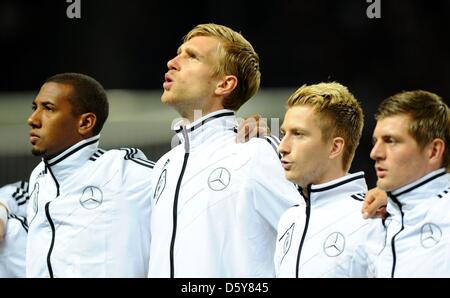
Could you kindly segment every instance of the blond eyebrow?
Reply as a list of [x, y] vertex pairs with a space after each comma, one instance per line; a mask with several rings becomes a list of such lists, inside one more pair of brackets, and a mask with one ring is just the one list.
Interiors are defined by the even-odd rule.
[[205, 56], [199, 53], [198, 51], [191, 47], [187, 46], [188, 47], [183, 47], [183, 45], [182, 45], [178, 48], [177, 53], [178, 56], [182, 51], [184, 49], [185, 52], [190, 55], [194, 55], [200, 58], [204, 58]]
[[197, 56], [198, 57], [202, 57], [204, 56], [199, 53], [199, 52], [194, 49], [190, 48], [186, 48], [186, 50], [185, 50], [188, 54]]

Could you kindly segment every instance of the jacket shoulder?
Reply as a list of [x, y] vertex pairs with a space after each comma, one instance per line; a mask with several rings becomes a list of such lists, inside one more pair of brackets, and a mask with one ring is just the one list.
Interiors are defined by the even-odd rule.
[[437, 199], [440, 199], [449, 201], [450, 199], [450, 185], [447, 186], [447, 187], [443, 189], [436, 195]]
[[32, 171], [30, 175], [30, 180], [33, 179], [35, 179], [41, 175], [43, 175], [45, 172], [45, 165], [43, 161], [41, 161]]
[[147, 159], [145, 155], [140, 149], [134, 148], [121, 148], [117, 149], [112, 149], [101, 153], [95, 152], [102, 155], [93, 161], [100, 161], [109, 163], [112, 162], [118, 163], [129, 164], [132, 166], [150, 168], [148, 169], [153, 169], [155, 163]]
[[299, 205], [295, 205], [287, 209], [282, 215], [280, 219], [280, 224], [288, 222], [289, 223], [296, 221], [303, 213], [304, 215], [305, 205], [301, 204], [297, 204]]
[[305, 211], [305, 206], [301, 204], [297, 205], [295, 205], [287, 209], [281, 216], [278, 223], [277, 227], [277, 231], [279, 235], [285, 233], [290, 230], [294, 229], [294, 228], [299, 221], [304, 220], [303, 215], [304, 217]]
[[172, 161], [172, 162], [177, 160], [180, 159], [182, 160], [185, 153], [184, 149], [185, 148], [179, 145], [173, 148], [164, 154], [155, 162], [155, 167], [154, 165], [155, 170], [159, 171]]
[[246, 147], [246, 148], [250, 153], [255, 154], [267, 154], [280, 158], [280, 156], [278, 152], [278, 147], [280, 143], [280, 141], [274, 136], [269, 136], [265, 137], [259, 138], [254, 138], [245, 143]]
[[428, 217], [433, 221], [435, 220], [437, 221], [442, 220], [450, 225], [450, 221], [448, 219], [448, 211], [450, 208], [450, 187], [446, 187], [448, 188], [443, 189], [435, 196], [429, 211]]

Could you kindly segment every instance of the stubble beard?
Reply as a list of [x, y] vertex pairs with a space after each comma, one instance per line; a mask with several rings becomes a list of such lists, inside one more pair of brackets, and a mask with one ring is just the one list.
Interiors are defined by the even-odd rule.
[[34, 148], [32, 148], [31, 153], [35, 156], [41, 157], [45, 155], [46, 154], [46, 150], [42, 149]]

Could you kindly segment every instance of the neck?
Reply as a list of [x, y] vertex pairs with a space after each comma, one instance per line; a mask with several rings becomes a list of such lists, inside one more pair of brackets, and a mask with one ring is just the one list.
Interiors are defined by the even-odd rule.
[[182, 117], [192, 122], [201, 118], [206, 115], [219, 110], [224, 109], [224, 106], [222, 105], [223, 99], [219, 98], [209, 98], [211, 99], [196, 102], [196, 104], [186, 104], [181, 103], [173, 106]]
[[309, 182], [308, 185], [300, 185], [304, 194], [305, 198], [308, 198], [308, 194], [307, 187], [309, 184], [316, 185], [323, 184], [345, 176], [347, 173], [343, 170], [341, 165], [336, 164], [326, 169], [323, 173], [323, 174], [318, 177], [312, 181]]
[[[66, 151], [70, 148], [81, 142], [86, 140], [87, 141], [98, 140], [99, 136], [100, 138], [99, 134], [98, 134], [94, 136], [92, 135], [88, 137], [83, 137], [73, 141], [70, 145], [68, 145], [63, 149], [55, 153], [45, 153], [37, 155], [37, 156], [41, 156], [44, 160], [50, 160]], [[88, 140], [91, 139], [92, 137], [92, 140]]]
[[331, 181], [342, 177], [346, 175], [346, 171], [343, 170], [341, 165], [337, 166], [335, 166], [328, 170], [324, 175], [320, 181], [321, 182], [315, 183], [317, 184], [321, 184], [326, 183]]
[[217, 108], [209, 109], [204, 109], [206, 108], [198, 109], [192, 109], [186, 110], [188, 109], [182, 110], [177, 110], [182, 117], [186, 119], [191, 123], [209, 114], [220, 110], [224, 108], [222, 107], [215, 107]]

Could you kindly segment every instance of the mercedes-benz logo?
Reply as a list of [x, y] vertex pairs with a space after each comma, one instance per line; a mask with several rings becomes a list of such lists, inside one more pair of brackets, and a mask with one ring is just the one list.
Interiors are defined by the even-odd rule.
[[161, 195], [165, 188], [166, 184], [167, 169], [164, 169], [159, 178], [158, 181], [153, 198], [156, 200], [155, 204], [157, 203]]
[[87, 186], [83, 191], [80, 201], [81, 206], [85, 208], [86, 209], [94, 209], [100, 206], [103, 200], [103, 194], [101, 190], [97, 187], [93, 186]]
[[229, 171], [226, 168], [220, 167], [212, 171], [208, 178], [208, 187], [214, 191], [221, 191], [223, 190], [229, 185], [231, 176]]
[[341, 233], [337, 232], [332, 232], [326, 239], [323, 246], [323, 249], [326, 255], [330, 257], [335, 257], [339, 255], [344, 251], [345, 247], [345, 238]]
[[440, 227], [435, 224], [431, 223], [427, 223], [422, 226], [421, 231], [421, 236], [420, 241], [421, 239], [421, 245], [425, 248], [430, 248], [436, 245], [441, 240], [442, 234]]

